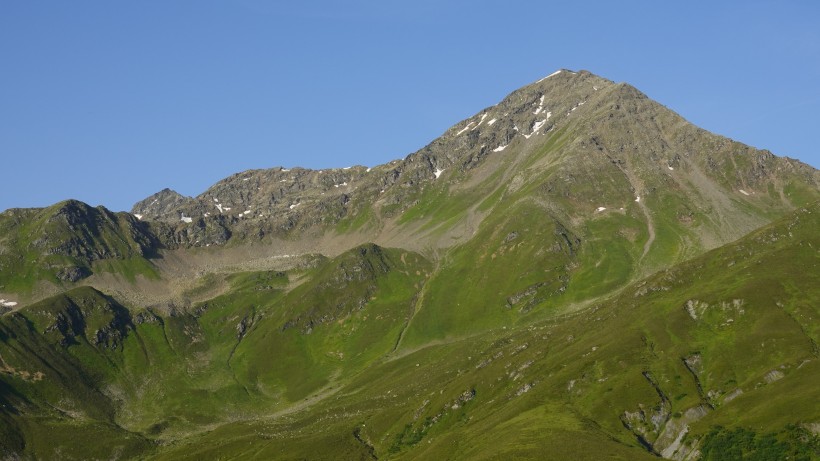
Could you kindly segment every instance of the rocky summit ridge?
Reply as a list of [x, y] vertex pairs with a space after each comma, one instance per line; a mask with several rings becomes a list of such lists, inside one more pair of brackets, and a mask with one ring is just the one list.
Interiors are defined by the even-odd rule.
[[703, 131], [632, 87], [580, 71], [561, 70], [509, 94], [501, 101], [454, 125], [418, 152], [382, 165], [315, 170], [281, 167], [244, 171], [221, 180], [194, 198], [165, 189], [118, 213], [70, 200], [40, 209], [13, 209], [0, 213], [0, 459], [541, 459], [748, 459], [819, 459], [820, 412], [808, 403], [820, 399], [818, 221], [820, 214], [820, 172], [807, 165]]
[[[360, 166], [323, 170], [277, 168], [245, 171], [223, 179], [195, 198], [182, 197], [166, 189], [136, 204], [131, 211], [143, 219], [168, 223], [174, 236], [168, 245], [201, 246], [226, 243], [230, 235], [261, 239], [267, 236], [290, 236], [309, 231], [324, 233], [341, 222], [352, 221], [369, 226], [368, 234], [377, 236], [385, 230], [392, 230], [391, 221], [417, 204], [423, 191], [442, 187], [464, 189], [485, 186], [488, 196], [503, 186], [520, 187], [537, 183], [558, 200], [574, 201], [584, 211], [612, 207], [610, 191], [602, 183], [616, 183], [617, 209], [641, 196], [648, 201], [671, 192], [699, 195], [704, 208], [731, 212], [732, 202], [745, 201], [771, 208], [768, 185], [796, 180], [815, 190], [820, 182], [817, 171], [805, 164], [772, 155], [706, 132], [695, 127], [625, 83], [617, 84], [587, 72], [561, 70], [510, 94], [499, 103], [455, 125], [429, 145], [402, 159], [370, 168]], [[483, 176], [502, 175], [509, 183], [473, 184]], [[681, 218], [696, 214], [697, 210], [681, 209]], [[789, 208], [791, 198], [784, 195], [778, 201]], [[728, 237], [736, 237], [752, 228], [752, 224]], [[715, 243], [727, 240], [718, 236]], [[549, 145], [551, 153], [542, 152]]]

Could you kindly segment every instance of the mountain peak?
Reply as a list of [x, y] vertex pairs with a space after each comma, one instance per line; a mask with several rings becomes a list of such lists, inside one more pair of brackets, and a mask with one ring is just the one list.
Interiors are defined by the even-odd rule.
[[[371, 168], [361, 167], [321, 170], [274, 168], [241, 172], [223, 179], [195, 198], [185, 197], [168, 188], [136, 204], [132, 212], [142, 219], [161, 221], [172, 225], [170, 247], [220, 244], [231, 238], [282, 236], [308, 231], [320, 234], [356, 223], [354, 227], [373, 226], [386, 233], [391, 226], [409, 220], [405, 212], [419, 205], [430, 191], [440, 191], [443, 197], [463, 188], [482, 189], [491, 185], [478, 186], [479, 178], [504, 178], [519, 187], [543, 188], [556, 196], [541, 197], [551, 203], [561, 200], [566, 219], [586, 220], [586, 211], [614, 208], [628, 212], [628, 203], [682, 192], [696, 194], [688, 203], [703, 202], [703, 210], [725, 207], [722, 213], [743, 214], [728, 201], [702, 196], [707, 183], [711, 194], [751, 197], [755, 190], [765, 190], [763, 182], [774, 180], [778, 170], [790, 175], [803, 169], [801, 183], [817, 188], [817, 170], [797, 166], [784, 167], [785, 160], [756, 155], [756, 150], [701, 130], [628, 84], [614, 82], [584, 70], [561, 69], [515, 91], [497, 103], [456, 124], [426, 146], [407, 157]], [[733, 238], [766, 221], [761, 217], [746, 217], [742, 226], [729, 232], [716, 226], [704, 240], [707, 246]], [[217, 242], [205, 237], [200, 230], [210, 227], [216, 229]], [[793, 206], [786, 195], [779, 205], [772, 202], [765, 207]], [[696, 212], [683, 205], [678, 211], [684, 217]], [[444, 241], [440, 245], [451, 246], [455, 241]], [[504, 183], [492, 183], [500, 191]]]

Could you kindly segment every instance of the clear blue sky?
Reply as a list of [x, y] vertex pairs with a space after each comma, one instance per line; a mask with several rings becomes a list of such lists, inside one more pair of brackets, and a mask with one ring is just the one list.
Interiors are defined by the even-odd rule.
[[820, 1], [595, 1], [575, 2], [454, 0], [238, 1], [39, 1], [0, 2], [0, 208], [45, 206], [70, 197], [121, 211], [165, 186], [195, 196], [221, 178], [246, 169], [282, 165], [318, 168], [381, 164], [420, 149], [453, 124], [502, 99], [508, 93], [560, 68], [585, 69], [614, 81], [626, 81], [703, 128], [820, 167], [817, 138], [820, 119]]

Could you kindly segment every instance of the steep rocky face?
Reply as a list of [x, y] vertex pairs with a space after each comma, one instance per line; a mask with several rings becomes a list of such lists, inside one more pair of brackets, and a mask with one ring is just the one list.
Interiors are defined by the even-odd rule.
[[116, 214], [102, 207], [92, 208], [81, 202], [70, 200], [54, 209], [48, 209], [54, 212], [46, 218], [41, 228], [41, 236], [30, 243], [30, 248], [42, 249], [44, 255], [62, 255], [77, 258], [87, 262], [104, 259], [121, 259], [133, 256], [145, 256], [156, 248], [156, 240], [147, 229], [147, 227], [138, 223], [129, 215], [124, 213]]
[[151, 220], [169, 216], [179, 208], [183, 207], [193, 201], [190, 197], [186, 197], [168, 188], [166, 188], [161, 191], [135, 204], [132, 208], [131, 213], [139, 219]]
[[[472, 195], [462, 208], [473, 208], [495, 192], [509, 196], [522, 189], [528, 197], [536, 196], [568, 225], [590, 219], [590, 213], [618, 211], [644, 222], [648, 229], [663, 223], [674, 226], [690, 248], [708, 248], [733, 239], [769, 221], [771, 217], [817, 198], [820, 176], [815, 169], [796, 161], [775, 156], [700, 130], [627, 84], [617, 84], [586, 72], [562, 70], [510, 94], [502, 101], [457, 124], [427, 146], [405, 158], [372, 168], [356, 167], [318, 171], [280, 168], [247, 171], [225, 178], [194, 199], [184, 199], [166, 190], [135, 205], [134, 213], [169, 224], [164, 241], [171, 246], [203, 246], [223, 243], [228, 239], [256, 241], [271, 236], [294, 238], [306, 233], [317, 235], [364, 226], [377, 242], [380, 232], [393, 232], [393, 224], [409, 224], [406, 212], [429, 199], [425, 194], [438, 190], [452, 197], [456, 191], [472, 191]], [[218, 233], [201, 231], [214, 225], [226, 231]], [[417, 247], [441, 244], [428, 241]]]

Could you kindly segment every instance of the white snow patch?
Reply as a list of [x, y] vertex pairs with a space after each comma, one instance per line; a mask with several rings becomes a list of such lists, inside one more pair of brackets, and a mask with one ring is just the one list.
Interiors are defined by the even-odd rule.
[[501, 145], [499, 146], [492, 151], [494, 152], [500, 152], [504, 150], [508, 145]]
[[216, 206], [220, 213], [223, 213], [223, 209], [221, 204], [217, 203]]
[[11, 301], [7, 301], [4, 299], [0, 299], [0, 304], [1, 304], [5, 307], [13, 307], [17, 305], [19, 303]]
[[744, 190], [740, 189], [739, 192], [747, 196], [752, 195]]
[[482, 114], [481, 118], [477, 125], [474, 127], [473, 127], [471, 131], [476, 129], [481, 125], [488, 115], [489, 114], [485, 113], [483, 114]]
[[545, 94], [540, 97], [539, 105], [537, 109], [532, 113], [535, 115], [537, 115], [542, 112], [544, 108], [543, 106], [545, 98]]
[[607, 209], [604, 207], [599, 207], [596, 209], [596, 213], [597, 212], [605, 211]]
[[494, 118], [492, 119], [488, 122], [488, 126], [490, 126], [494, 124], [497, 120], [498, 119]]
[[142, 220], [143, 215], [139, 214], [134, 214], [134, 215], [138, 220]]
[[598, 89], [598, 87], [597, 86], [593, 86], [594, 91], [597, 91]]
[[213, 198], [214, 202], [219, 202], [219, 199], [217, 198]]
[[674, 170], [675, 169], [671, 166], [668, 166], [669, 171], [670, 170]]
[[283, 168], [279, 171], [284, 172], [288, 172], [291, 170], [284, 168]]
[[211, 214], [207, 212], [202, 216], [207, 217], [211, 216], [209, 215]]
[[346, 186], [349, 184], [346, 182], [344, 182], [340, 184], [334, 184], [334, 187], [339, 188], [337, 187]]
[[635, 200], [635, 202], [640, 202], [641, 198], [640, 196], [637, 196]]
[[543, 78], [537, 81], [540, 82], [556, 75], [560, 74], [562, 71], [563, 70], [559, 70], [555, 72], [554, 72]]
[[345, 167], [341, 169], [345, 170], [348, 170], [352, 168], [353, 167]]
[[440, 175], [445, 171], [442, 169], [437, 168], [435, 172], [434, 173], [436, 179], [440, 177]]
[[458, 136], [468, 130], [473, 124], [473, 122], [469, 122], [463, 129], [456, 133], [456, 136]]
[[232, 209], [230, 207], [226, 207], [224, 208], [226, 211], [230, 211]]
[[547, 112], [546, 116], [547, 118], [546, 117], [547, 121], [552, 115], [552, 112]]
[[297, 204], [291, 204], [289, 207], [289, 209], [293, 210], [294, 209], [298, 206], [298, 202]]
[[248, 179], [250, 178], [244, 178], [241, 180], [246, 181], [250, 180]]
[[545, 119], [540, 121], [536, 121], [533, 127], [533, 131], [528, 135], [524, 135], [525, 138], [528, 139], [532, 136], [536, 134], [544, 125], [546, 123], [547, 119]]
[[367, 168], [366, 171], [366, 172], [370, 172], [371, 170], [371, 168]]
[[181, 221], [187, 223], [192, 223], [192, 219], [191, 217], [187, 217], [183, 214], [181, 217]]
[[288, 179], [282, 179], [280, 182], [282, 183], [287, 182], [288, 182]]

